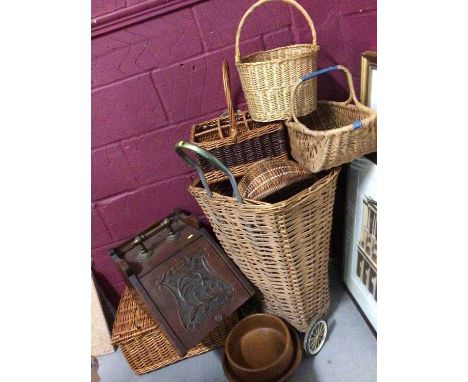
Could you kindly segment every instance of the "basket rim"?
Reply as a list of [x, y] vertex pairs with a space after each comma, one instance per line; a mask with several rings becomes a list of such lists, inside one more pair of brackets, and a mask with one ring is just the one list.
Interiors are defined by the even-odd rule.
[[[285, 125], [289, 128], [302, 133], [306, 135], [313, 136], [327, 137], [328, 136], [353, 130], [353, 125], [349, 124], [335, 129], [329, 130], [311, 130], [301, 123], [300, 124], [296, 123], [292, 117], [285, 121]], [[317, 106], [322, 105], [329, 105], [341, 108], [356, 108], [368, 113], [369, 115], [365, 118], [361, 120], [363, 124], [368, 123], [375, 121], [377, 117], [377, 113], [372, 109], [362, 104], [359, 105], [345, 102], [333, 101], [319, 100], [317, 102]], [[355, 131], [359, 131], [359, 129]]]
[[[215, 144], [220, 145], [227, 145], [241, 143], [252, 138], [251, 136], [251, 132], [238, 133], [237, 137], [233, 137], [232, 135], [214, 140], [199, 142], [195, 138], [196, 129], [208, 124], [228, 117], [224, 115], [192, 125], [190, 131], [189, 140], [202, 148]], [[255, 127], [255, 132], [259, 135], [270, 133], [284, 129], [284, 120], [278, 120], [263, 122], [255, 121], [250, 117], [251, 121], [247, 121], [250, 123], [252, 122], [260, 124], [262, 125]], [[235, 115], [250, 115], [249, 111], [242, 111], [238, 110]]]
[[[247, 206], [250, 208], [259, 209], [264, 212], [266, 209], [273, 210], [282, 210], [290, 205], [294, 207], [300, 201], [310, 195], [314, 195], [330, 184], [338, 175], [341, 169], [341, 165], [324, 171], [329, 171], [326, 175], [310, 186], [298, 193], [286, 199], [276, 203], [271, 203], [247, 198], [243, 198], [244, 203], [240, 204], [234, 197], [230, 196], [222, 195], [212, 190], [212, 195], [211, 199], [215, 199], [220, 200], [220, 199], [229, 200], [242, 206]], [[196, 187], [201, 182], [198, 176], [189, 186], [189, 190], [191, 189], [196, 192], [200, 192], [206, 195], [206, 192], [204, 188]]]
[[[287, 177], [277, 184], [269, 186], [262, 191], [255, 195], [255, 200], [262, 200], [267, 197], [276, 192], [295, 183], [308, 178], [314, 176], [312, 173], [298, 163], [292, 160], [280, 158], [273, 158], [269, 157], [259, 161], [249, 167], [238, 184], [239, 191], [242, 197], [250, 199], [245, 194], [250, 188], [252, 185], [256, 186], [254, 189], [249, 191], [252, 192], [258, 189], [262, 190], [261, 186], [264, 183], [258, 184], [257, 181], [259, 177], [255, 176], [252, 178], [252, 175], [258, 175], [258, 171], [262, 171], [263, 174], [276, 171], [280, 168], [284, 169], [287, 168], [290, 172], [286, 172]], [[273, 180], [271, 177], [269, 180]]]
[[[196, 130], [199, 128], [211, 123], [215, 123], [219, 120], [226, 120], [228, 124], [229, 122], [229, 115], [224, 112], [217, 116], [207, 120], [198, 122], [191, 125], [190, 130], [189, 137], [190, 141], [199, 145], [203, 142], [197, 142], [195, 139]], [[248, 110], [237, 110], [234, 112], [234, 116], [241, 116], [243, 115], [247, 117], [247, 116], [251, 118], [250, 114]], [[228, 137], [221, 138], [223, 139], [230, 138], [232, 136], [228, 136]]]
[[[286, 61], [291, 61], [300, 58], [304, 58], [313, 54], [317, 54], [320, 49], [319, 45], [315, 44], [292, 44], [294, 45], [289, 45], [272, 49], [264, 50], [255, 52], [239, 58], [241, 59], [235, 63], [237, 67], [242, 66], [249, 66], [264, 65], [279, 64]], [[243, 62], [244, 59], [253, 57], [260, 54], [281, 50], [285, 50], [297, 47], [311, 47], [312, 51], [310, 52], [302, 53], [294, 56], [282, 58], [278, 58], [269, 60], [258, 61], [252, 62]]]
[[[194, 128], [202, 126], [211, 122], [214, 122], [221, 119], [225, 119], [228, 120], [229, 118], [228, 114], [224, 111], [216, 117], [203, 121], [195, 123], [191, 126]], [[249, 114], [249, 111], [247, 110], [242, 110], [238, 109], [240, 110], [236, 110], [234, 114], [236, 115]]]

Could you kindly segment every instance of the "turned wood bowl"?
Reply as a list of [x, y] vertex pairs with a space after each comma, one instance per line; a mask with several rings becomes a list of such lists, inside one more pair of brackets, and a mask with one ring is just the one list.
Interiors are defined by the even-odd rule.
[[294, 357], [294, 346], [289, 329], [282, 319], [273, 315], [260, 313], [251, 315], [243, 319], [233, 328], [226, 338], [225, 347], [226, 364], [236, 379], [248, 382], [253, 381], [271, 382], [275, 381], [285, 374], [292, 365]]

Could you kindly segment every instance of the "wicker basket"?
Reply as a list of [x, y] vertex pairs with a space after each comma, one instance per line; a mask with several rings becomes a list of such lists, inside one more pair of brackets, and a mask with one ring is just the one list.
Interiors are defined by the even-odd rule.
[[254, 164], [248, 168], [238, 185], [240, 195], [244, 198], [258, 200], [262, 200], [281, 191], [297, 182], [304, 180], [312, 176], [310, 172], [302, 166], [292, 160], [278, 159], [272, 159], [268, 158]]
[[[252, 120], [248, 112], [239, 111], [234, 113], [230, 94], [229, 71], [227, 62], [223, 61], [222, 69], [224, 90], [229, 115], [214, 119], [192, 126], [190, 134], [190, 141], [209, 151], [229, 166], [235, 175], [243, 173], [248, 166], [253, 163], [268, 157], [287, 158], [288, 154], [287, 134], [283, 122], [278, 122], [266, 124], [261, 124]], [[200, 163], [209, 181], [224, 180], [226, 175], [201, 157]]]
[[338, 166], [351, 161], [359, 157], [377, 150], [377, 113], [359, 102], [356, 97], [351, 74], [347, 68], [338, 65], [310, 73], [302, 77], [295, 85], [292, 92], [294, 98], [299, 85], [320, 74], [336, 70], [345, 72], [350, 92], [348, 100], [344, 102], [324, 101], [319, 101], [316, 110], [312, 113], [299, 119], [295, 113], [286, 123], [290, 140], [291, 154], [294, 159], [311, 171], [315, 173]]
[[[176, 144], [176, 151], [192, 166], [196, 169], [200, 176], [188, 189], [195, 198], [208, 218], [225, 251], [245, 275], [258, 289], [262, 295], [262, 307], [265, 312], [275, 314], [286, 320], [299, 331], [304, 332], [312, 318], [326, 314], [329, 304], [328, 267], [330, 238], [333, 208], [337, 178], [341, 168], [336, 168], [318, 175], [313, 179], [307, 179], [302, 190], [283, 200], [273, 203], [242, 198], [237, 187], [235, 178], [224, 165], [215, 158], [211, 160], [223, 171], [226, 171], [229, 181], [208, 184], [197, 162], [190, 159], [183, 151], [187, 147], [183, 141]], [[200, 148], [197, 152], [210, 158], [210, 154]], [[234, 188], [234, 197], [229, 196]]]
[[[300, 76], [316, 69], [319, 48], [316, 43], [316, 32], [312, 21], [303, 7], [293, 0], [280, 0], [296, 7], [306, 19], [312, 33], [312, 44], [298, 44], [255, 53], [241, 58], [239, 47], [240, 33], [246, 19], [255, 9], [263, 4], [274, 0], [260, 0], [251, 6], [241, 19], [235, 38], [235, 60], [242, 86], [251, 116], [254, 120], [266, 122], [277, 120], [285, 120], [291, 116], [291, 88]], [[305, 115], [313, 111], [316, 107], [316, 80], [309, 82], [301, 89], [296, 111], [297, 115]]]
[[119, 345], [129, 365], [136, 374], [143, 374], [166, 366], [187, 358], [202, 354], [212, 349], [223, 345], [225, 338], [232, 327], [238, 322], [237, 313], [228, 318], [197, 346], [188, 351], [187, 355], [183, 358], [179, 357], [176, 351], [167, 337], [159, 326], [138, 302], [137, 298], [129, 288], [126, 288], [121, 298], [113, 327], [112, 338], [113, 344]]

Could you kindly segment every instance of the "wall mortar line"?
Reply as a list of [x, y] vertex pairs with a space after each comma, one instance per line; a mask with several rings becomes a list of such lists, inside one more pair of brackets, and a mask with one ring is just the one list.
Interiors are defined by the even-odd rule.
[[[188, 168], [187, 172], [173, 176], [170, 178], [164, 179], [160, 179], [156, 181], [141, 185], [136, 188], [129, 190], [122, 191], [93, 201], [92, 202], [97, 208], [102, 206], [103, 204], [133, 193], [155, 186], [161, 183], [172, 181], [176, 180], [181, 179], [193, 173], [193, 170], [189, 169]], [[104, 221], [103, 217], [100, 218]], [[106, 227], [107, 229], [107, 224]]]
[[[108, 88], [114, 85], [119, 84], [128, 80], [131, 80], [146, 74], [150, 74], [164, 70], [172, 69], [182, 64], [204, 58], [208, 55], [213, 54], [219, 53], [224, 50], [231, 48], [235, 48], [234, 44], [218, 47], [206, 52], [199, 53], [189, 57], [174, 62], [168, 65], [161, 67], [157, 67], [142, 71], [142, 72], [128, 76], [129, 77], [120, 78], [112, 82], [102, 84], [92, 87], [92, 93], [101, 90]], [[253, 42], [258, 39], [262, 40], [262, 34], [259, 35], [241, 42], [241, 44], [245, 44]], [[101, 56], [104, 56], [115, 53], [110, 51], [110, 53]], [[125, 47], [122, 47], [115, 50], [123, 49]]]

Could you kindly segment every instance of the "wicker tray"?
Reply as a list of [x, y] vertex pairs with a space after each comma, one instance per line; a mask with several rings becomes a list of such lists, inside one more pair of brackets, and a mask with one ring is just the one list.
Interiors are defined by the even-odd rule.
[[178, 356], [176, 351], [167, 337], [158, 325], [138, 302], [131, 289], [126, 288], [121, 298], [114, 323], [112, 333], [112, 343], [119, 346], [127, 361], [132, 370], [137, 374], [144, 374], [161, 368], [187, 358], [202, 354], [217, 347], [222, 346], [227, 335], [230, 330], [237, 322], [238, 318], [236, 313], [227, 319], [197, 346], [189, 350], [186, 356], [182, 358]]

